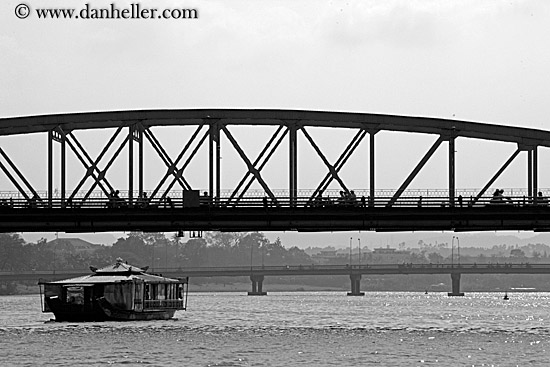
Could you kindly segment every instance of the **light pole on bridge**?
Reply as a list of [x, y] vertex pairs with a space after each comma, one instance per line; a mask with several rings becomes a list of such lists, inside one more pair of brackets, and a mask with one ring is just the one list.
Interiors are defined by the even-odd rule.
[[350, 256], [349, 254], [350, 260], [349, 259], [350, 264], [350, 268], [352, 265], [352, 237], [350, 237]]
[[454, 241], [456, 238], [457, 242], [457, 256], [458, 254], [457, 260], [457, 264], [460, 265], [460, 244], [458, 236], [453, 236], [452, 239], [452, 248], [451, 261], [451, 265], [454, 266]]
[[56, 265], [56, 250], [58, 243], [59, 238], [58, 237], [58, 232], [56, 232], [56, 240], [54, 245], [53, 258], [53, 272], [55, 275]]
[[451, 252], [451, 267], [455, 266], [454, 265], [454, 242], [455, 236], [452, 237]]
[[458, 250], [458, 264], [460, 267], [460, 260], [461, 262], [460, 255], [460, 242], [458, 236], [456, 236], [457, 243], [458, 247], [457, 246]]
[[359, 258], [359, 266], [361, 266], [361, 243], [360, 238], [358, 238], [358, 242]]

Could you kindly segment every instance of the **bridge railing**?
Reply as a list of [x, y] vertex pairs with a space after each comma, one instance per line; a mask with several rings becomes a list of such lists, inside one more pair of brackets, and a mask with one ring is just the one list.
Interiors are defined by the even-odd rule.
[[233, 272], [237, 273], [271, 271], [298, 271], [317, 270], [321, 271], [350, 270], [350, 271], [362, 269], [383, 270], [394, 269], [396, 270], [441, 268], [442, 269], [525, 269], [529, 268], [536, 269], [550, 269], [550, 264], [532, 264], [528, 262], [522, 263], [462, 263], [449, 263], [410, 263], [388, 264], [374, 264], [364, 263], [360, 264], [330, 265], [325, 265], [313, 264], [265, 266], [260, 265], [246, 266], [210, 267], [160, 268], [153, 269], [152, 272], [157, 273], [189, 273], [212, 272], [225, 272], [229, 273]]
[[[309, 197], [299, 197], [292, 201], [289, 197], [278, 197], [274, 199], [266, 197], [246, 197], [237, 202], [224, 198], [215, 198], [200, 196], [198, 207], [238, 208], [257, 207], [269, 208], [282, 207], [340, 208], [368, 207], [425, 207], [432, 208], [453, 206], [460, 207], [511, 206], [529, 206], [533, 205], [548, 206], [548, 199], [544, 197], [540, 198], [521, 196], [510, 196], [497, 198], [488, 196], [482, 197], [477, 200], [473, 197], [463, 198], [455, 198], [452, 203], [448, 197], [436, 197], [412, 196], [402, 197], [394, 201], [389, 197], [380, 197], [370, 198], [365, 196], [350, 198], [324, 196], [313, 199]], [[83, 199], [77, 198], [70, 200], [34, 198], [27, 199], [21, 198], [0, 199], [0, 209], [7, 208], [15, 209], [36, 208], [65, 208], [70, 209], [77, 208], [96, 209], [103, 208], [120, 209], [124, 208], [143, 209], [174, 209], [187, 207], [182, 199], [173, 198], [135, 199], [131, 200], [123, 197], [117, 198], [91, 198]]]
[[[408, 188], [402, 192], [401, 197], [448, 197], [450, 191], [446, 188]], [[105, 193], [100, 190], [89, 191], [85, 190], [73, 191], [69, 190], [65, 192], [65, 197], [100, 199], [106, 197]], [[455, 196], [470, 197], [475, 197], [479, 192], [480, 188], [463, 188], [455, 190]], [[525, 188], [502, 188], [507, 196], [512, 196], [517, 197], [524, 196], [528, 196], [528, 190]], [[10, 191], [4, 190], [0, 192], [0, 199], [21, 199], [25, 197], [20, 191]], [[375, 197], [392, 197], [397, 190], [388, 188], [375, 189]], [[263, 189], [249, 189], [243, 197], [254, 198], [261, 198], [267, 194]], [[166, 197], [164, 196], [178, 197], [182, 197], [182, 190], [173, 190], [166, 191], [158, 191], [156, 197]], [[273, 189], [272, 192], [276, 198], [281, 198], [288, 197], [289, 194], [288, 189]], [[312, 189], [300, 189], [296, 192], [298, 197], [311, 197], [316, 192]], [[323, 191], [323, 195], [329, 197], [338, 197], [340, 193], [341, 189], [328, 189]], [[371, 194], [369, 189], [359, 188], [354, 190], [355, 194], [359, 197], [363, 196], [367, 197]], [[230, 198], [234, 194], [233, 190], [227, 189], [223, 189], [220, 193], [220, 198]], [[48, 197], [48, 192], [45, 190], [39, 190], [35, 192], [43, 199]], [[56, 189], [52, 194], [53, 199], [60, 199], [62, 195], [61, 191]], [[119, 190], [120, 197], [129, 197], [131, 192], [127, 190]], [[538, 188], [545, 196], [550, 196], [550, 188]], [[133, 198], [139, 197], [139, 191], [135, 190], [131, 193]], [[32, 197], [34, 193], [29, 191], [24, 191], [27, 196]], [[487, 193], [493, 193], [497, 188], [488, 188]], [[152, 193], [152, 190], [143, 190], [149, 197]], [[202, 189], [196, 189], [202, 193], [208, 190]]]

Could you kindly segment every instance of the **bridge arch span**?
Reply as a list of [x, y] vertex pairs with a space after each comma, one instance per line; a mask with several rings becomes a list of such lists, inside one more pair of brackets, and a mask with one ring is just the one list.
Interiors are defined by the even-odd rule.
[[[263, 109], [182, 109], [178, 110], [135, 110], [58, 114], [4, 118], [0, 119], [0, 137], [40, 133], [47, 135], [47, 151], [33, 153], [47, 158], [47, 188], [40, 190], [16, 163], [17, 159], [11, 156], [0, 146], [0, 174], [4, 174], [16, 189], [22, 200], [30, 201], [34, 198], [51, 206], [57, 203], [62, 207], [75, 201], [84, 202], [93, 196], [94, 189], [107, 197], [118, 188], [109, 180], [114, 161], [126, 163], [124, 198], [133, 203], [146, 194], [152, 199], [164, 200], [175, 189], [181, 197], [181, 191], [202, 189], [211, 197], [235, 205], [245, 198], [253, 183], [261, 188], [263, 196], [276, 206], [281, 199], [280, 195], [292, 207], [302, 203], [311, 203], [334, 183], [345, 193], [351, 194], [351, 187], [344, 181], [341, 171], [362, 141], [368, 141], [369, 153], [364, 166], [369, 178], [361, 195], [367, 204], [391, 206], [399, 203], [411, 183], [438, 149], [442, 146], [447, 146], [447, 175], [446, 202], [451, 208], [458, 203], [459, 195], [456, 188], [455, 143], [456, 138], [480, 139], [517, 144], [517, 148], [482, 188], [470, 197], [473, 205], [488, 192], [496, 180], [521, 153], [527, 156], [526, 188], [524, 201], [536, 203], [538, 188], [538, 147], [550, 147], [550, 131], [535, 129], [438, 118], [343, 112]], [[375, 150], [376, 135], [382, 131], [401, 132], [436, 135], [437, 139], [401, 184], [388, 197], [380, 198], [376, 191]], [[305, 197], [300, 198], [298, 163], [298, 137], [311, 147], [326, 169], [326, 175]], [[239, 144], [229, 126], [273, 126], [274, 133], [258, 156], [252, 157]], [[337, 160], [331, 161], [309, 132], [309, 128], [328, 128], [353, 130], [354, 135], [350, 142], [342, 142], [342, 151]], [[247, 169], [238, 186], [222, 188], [221, 151], [222, 140]], [[288, 158], [286, 170], [288, 186], [283, 193], [274, 189], [262, 174], [267, 170], [265, 166], [276, 151], [281, 150], [283, 145]], [[153, 127], [184, 126], [194, 131], [182, 142], [180, 154], [171, 156], [156, 136]], [[104, 147], [99, 154], [91, 154], [72, 132], [109, 129], [115, 131], [108, 141], [100, 142]], [[144, 148], [145, 144], [159, 160], [165, 171], [153, 188], [144, 187]], [[202, 163], [208, 187], [196, 187], [185, 174], [190, 162], [199, 159], [197, 153], [202, 146], [208, 152]], [[67, 187], [67, 176], [74, 173], [68, 172], [67, 154], [72, 154], [83, 167], [83, 176], [76, 179], [73, 187]], [[54, 174], [59, 183], [60, 191], [54, 185]], [[114, 151], [110, 158], [105, 154], [109, 148]]]
[[190, 125], [207, 124], [214, 120], [230, 125], [287, 125], [298, 124], [302, 126], [364, 129], [370, 132], [385, 130], [392, 131], [433, 134], [448, 136], [474, 138], [516, 143], [529, 146], [550, 146], [550, 132], [544, 130], [487, 123], [437, 118], [364, 113], [295, 110], [255, 109], [176, 109], [172, 110], [134, 110], [57, 114], [2, 118], [0, 120], [0, 135], [7, 135], [46, 132], [59, 127], [66, 131], [86, 129], [94, 129], [115, 128], [121, 126], [129, 126], [139, 122], [149, 127], [159, 126]]

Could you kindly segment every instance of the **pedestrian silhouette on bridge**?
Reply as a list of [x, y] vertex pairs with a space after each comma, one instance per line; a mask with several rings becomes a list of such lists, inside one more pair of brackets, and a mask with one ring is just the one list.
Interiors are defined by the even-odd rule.
[[537, 200], [537, 204], [542, 205], [548, 205], [548, 198], [544, 196], [543, 195], [541, 191], [538, 192]]
[[348, 199], [350, 200], [348, 200], [351, 205], [356, 206], [357, 204], [356, 195], [354, 191], [355, 190], [351, 190]]

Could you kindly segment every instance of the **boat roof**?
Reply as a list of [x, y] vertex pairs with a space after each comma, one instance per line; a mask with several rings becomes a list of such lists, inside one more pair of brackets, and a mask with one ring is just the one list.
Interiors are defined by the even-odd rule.
[[141, 268], [133, 265], [127, 264], [129, 263], [123, 261], [121, 258], [117, 258], [116, 263], [102, 268], [98, 269], [91, 267], [92, 271], [93, 271], [97, 274], [117, 274], [124, 273], [137, 274], [144, 273], [148, 268]]
[[44, 282], [44, 284], [60, 284], [65, 285], [88, 284], [98, 284], [117, 283], [138, 280], [148, 283], [181, 283], [182, 280], [164, 277], [160, 275], [146, 273], [147, 268], [141, 268], [129, 264], [118, 258], [115, 264], [104, 267], [100, 269], [89, 267], [95, 273], [78, 277], [63, 280], [48, 282]]
[[80, 284], [97, 284], [118, 283], [139, 280], [148, 283], [181, 283], [181, 281], [177, 279], [169, 278], [151, 274], [142, 274], [108, 275], [100, 275], [96, 274], [87, 275], [79, 277], [56, 281], [46, 283], [51, 284], [73, 285]]

